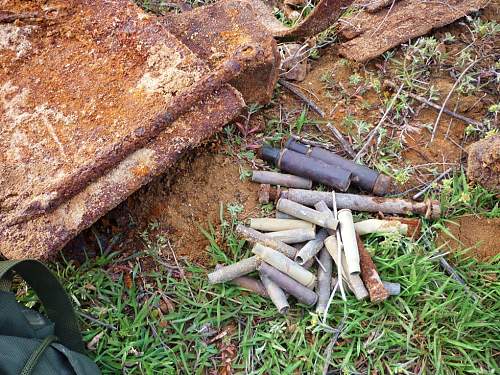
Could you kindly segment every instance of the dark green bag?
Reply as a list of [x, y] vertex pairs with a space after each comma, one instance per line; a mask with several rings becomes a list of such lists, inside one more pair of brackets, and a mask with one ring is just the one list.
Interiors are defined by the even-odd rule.
[[[19, 261], [0, 261], [0, 375], [7, 375], [60, 375], [97, 375], [101, 373], [98, 368], [84, 353], [84, 346], [76, 317], [69, 298], [55, 276], [40, 262], [32, 260], [23, 260]], [[34, 310], [30, 310], [16, 301], [15, 296], [10, 290], [11, 271], [16, 271], [36, 293], [45, 309], [48, 319]]]

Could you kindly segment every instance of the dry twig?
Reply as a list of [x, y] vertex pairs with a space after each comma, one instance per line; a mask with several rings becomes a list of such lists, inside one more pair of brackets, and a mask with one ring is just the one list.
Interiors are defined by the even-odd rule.
[[289, 82], [282, 79], [279, 79], [279, 84], [286, 88], [288, 90], [298, 98], [306, 104], [315, 112], [322, 117], [326, 117], [324, 112], [317, 104], [307, 97], [298, 89], [294, 85]]
[[445, 107], [453, 92], [467, 72], [480, 60], [476, 59], [464, 69], [464, 70], [459, 76], [453, 85], [443, 103], [435, 122], [434, 125], [430, 141], [431, 142], [433, 141], [437, 132], [438, 125], [442, 115], [445, 109]]
[[333, 134], [335, 137], [339, 142], [346, 153], [354, 159], [356, 155], [350, 144], [344, 137], [337, 128], [332, 125], [331, 123], [327, 123], [326, 126]]
[[360, 150], [356, 155], [353, 160], [354, 162], [358, 162], [360, 158], [364, 153], [376, 134], [378, 130], [384, 122], [388, 114], [394, 105], [395, 102], [402, 90], [404, 85], [402, 84], [399, 88], [397, 92], [392, 99], [382, 117], [378, 124], [372, 130], [367, 138], [366, 142]]
[[[460, 120], [466, 123], [474, 125], [478, 127], [482, 126], [481, 122], [475, 120], [457, 113], [433, 102], [428, 100], [421, 96], [407, 91], [403, 91], [405, 95], [407, 95], [412, 98], [430, 107], [439, 111], [443, 108], [443, 113]], [[395, 88], [396, 84], [393, 82], [388, 80], [386, 82], [390, 87]]]

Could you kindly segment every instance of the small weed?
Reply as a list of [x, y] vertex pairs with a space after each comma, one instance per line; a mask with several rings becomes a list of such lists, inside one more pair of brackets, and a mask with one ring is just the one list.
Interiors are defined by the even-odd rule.
[[350, 75], [349, 80], [350, 85], [356, 86], [360, 84], [363, 80], [362, 76], [357, 73], [353, 73], [355, 74]]
[[293, 126], [293, 129], [291, 129], [297, 133], [295, 134], [300, 134], [304, 126], [308, 124], [309, 122], [308, 118], [307, 117], [307, 109], [305, 108], [304, 107], [299, 116], [296, 120]]

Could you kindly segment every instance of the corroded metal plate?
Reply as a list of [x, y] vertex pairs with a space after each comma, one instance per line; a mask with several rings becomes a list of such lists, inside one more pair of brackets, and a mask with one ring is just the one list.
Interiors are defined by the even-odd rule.
[[[159, 118], [174, 98], [187, 90], [209, 72], [209, 67], [168, 31], [158, 18], [145, 14], [134, 4], [125, 0], [107, 1], [72, 0], [68, 1], [7, 1], [1, 4], [12, 13], [35, 12], [41, 17], [0, 25], [0, 237], [0, 252], [8, 258], [44, 257], [61, 248], [69, 239], [117, 204], [156, 174], [164, 172], [182, 152], [199, 143], [233, 118], [244, 105], [241, 95], [230, 86], [224, 86], [210, 98], [205, 98], [187, 114], [172, 124], [147, 146], [132, 153], [124, 159], [106, 160], [106, 155], [116, 155], [113, 151], [119, 149], [129, 134], [140, 136], [145, 126]], [[42, 207], [45, 201], [54, 201], [69, 191], [66, 200], [39, 215], [21, 220], [14, 220], [35, 202]], [[75, 184], [81, 171], [90, 172], [99, 171], [88, 184]], [[97, 161], [103, 160], [111, 167], [104, 175]]]

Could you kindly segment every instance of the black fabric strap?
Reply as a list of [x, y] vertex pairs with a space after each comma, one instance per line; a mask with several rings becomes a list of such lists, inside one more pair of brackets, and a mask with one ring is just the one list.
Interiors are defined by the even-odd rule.
[[0, 279], [2, 279], [12, 270], [19, 274], [36, 293], [43, 305], [48, 318], [55, 323], [55, 333], [59, 342], [69, 349], [80, 353], [84, 353], [84, 346], [77, 319], [68, 296], [57, 279], [48, 268], [38, 261], [32, 260], [11, 260], [11, 261], [0, 261]]

